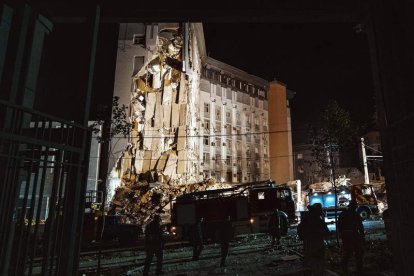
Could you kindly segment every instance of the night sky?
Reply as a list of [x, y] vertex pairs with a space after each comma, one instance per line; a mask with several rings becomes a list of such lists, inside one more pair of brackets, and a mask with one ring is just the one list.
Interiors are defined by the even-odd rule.
[[345, 109], [349, 110], [353, 119], [358, 122], [364, 123], [370, 120], [375, 109], [371, 67], [367, 36], [364, 32], [356, 33], [353, 24], [303, 24], [251, 23], [235, 24], [203, 23], [207, 50], [209, 56], [243, 70], [249, 73], [270, 81], [276, 79], [287, 84], [287, 88], [296, 92], [295, 98], [291, 101], [292, 113], [292, 125], [294, 142], [300, 142], [305, 139], [304, 134], [308, 124], [314, 124], [317, 120], [320, 109], [330, 99], [335, 99]]

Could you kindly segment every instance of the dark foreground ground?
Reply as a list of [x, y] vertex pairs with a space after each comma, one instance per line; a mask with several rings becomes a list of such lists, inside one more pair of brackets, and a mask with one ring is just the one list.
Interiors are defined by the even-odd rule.
[[[206, 244], [199, 261], [192, 261], [192, 249], [184, 244], [165, 249], [163, 267], [165, 274], [178, 276], [191, 275], [307, 275], [302, 265], [302, 242], [296, 238], [296, 228], [292, 227], [287, 236], [283, 238], [281, 246], [277, 247], [270, 247], [270, 238], [265, 235], [252, 235], [239, 237], [231, 243], [230, 249], [225, 268], [219, 268], [220, 256], [220, 246], [216, 244]], [[84, 257], [79, 268], [83, 271], [81, 275], [142, 275], [143, 265], [145, 254], [142, 250], [135, 250], [121, 252], [101, 254], [98, 271], [98, 259], [96, 255]], [[380, 218], [364, 222], [366, 234], [366, 242], [364, 246], [364, 267], [366, 275], [393, 275], [392, 256], [387, 243], [383, 221]], [[333, 231], [332, 237], [327, 241], [326, 264], [328, 270], [326, 275], [343, 275], [340, 266], [340, 249], [337, 244], [335, 235]], [[351, 276], [355, 268], [353, 260], [351, 259], [350, 266]], [[155, 262], [151, 266], [150, 275], [155, 275]], [[329, 225], [330, 230], [335, 231], [334, 225]]]

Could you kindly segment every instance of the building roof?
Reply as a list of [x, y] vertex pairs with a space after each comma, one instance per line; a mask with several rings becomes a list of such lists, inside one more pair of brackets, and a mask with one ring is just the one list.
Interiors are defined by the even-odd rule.
[[205, 63], [208, 67], [213, 68], [224, 73], [225, 73], [229, 74], [233, 76], [249, 82], [258, 86], [266, 87], [267, 88], [269, 84], [269, 82], [259, 77], [250, 74], [246, 72], [235, 67], [210, 57], [206, 57]]

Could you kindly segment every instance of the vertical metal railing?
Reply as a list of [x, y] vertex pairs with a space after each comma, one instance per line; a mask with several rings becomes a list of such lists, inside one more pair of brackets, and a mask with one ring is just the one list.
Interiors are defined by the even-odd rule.
[[[87, 184], [75, 185], [77, 180], [86, 181], [87, 166], [84, 139], [90, 139], [90, 132], [83, 126], [44, 114], [19, 106], [0, 101], [0, 114], [5, 115], [0, 121], [0, 192], [0, 275], [58, 275], [68, 267], [77, 267], [72, 262], [77, 262], [76, 258], [67, 258], [68, 250], [68, 229], [74, 225], [78, 225], [76, 229], [80, 230], [82, 216], [73, 214], [74, 205], [73, 201], [74, 187], [81, 189], [85, 188]], [[78, 193], [84, 194], [85, 190]]]

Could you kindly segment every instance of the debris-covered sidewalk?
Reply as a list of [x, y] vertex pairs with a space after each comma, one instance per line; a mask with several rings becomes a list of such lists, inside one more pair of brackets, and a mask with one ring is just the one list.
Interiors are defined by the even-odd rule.
[[[206, 244], [198, 262], [192, 260], [192, 248], [188, 246], [181, 246], [164, 250], [164, 261], [163, 269], [166, 275], [279, 275], [306, 275], [302, 263], [302, 242], [296, 238], [296, 228], [291, 228], [287, 237], [282, 238], [282, 244], [278, 247], [270, 247], [271, 241], [269, 236], [263, 234], [242, 236], [232, 242], [230, 246], [229, 255], [226, 260], [226, 267], [220, 269], [220, 244]], [[392, 254], [388, 247], [382, 220], [366, 221], [366, 242], [364, 246], [364, 269], [367, 275], [393, 275]], [[326, 266], [330, 275], [344, 275], [340, 267], [341, 255], [333, 232], [331, 239], [327, 241]], [[114, 269], [100, 274], [105, 275], [142, 275], [145, 252], [134, 252], [135, 265]], [[150, 274], [155, 275], [155, 264], [152, 264]], [[355, 270], [352, 260], [350, 266], [350, 272]]]

